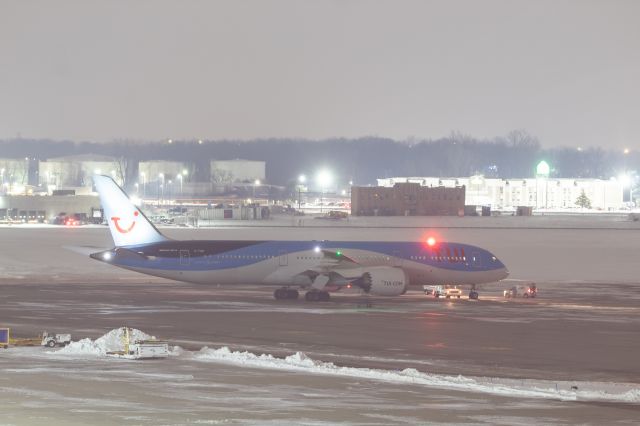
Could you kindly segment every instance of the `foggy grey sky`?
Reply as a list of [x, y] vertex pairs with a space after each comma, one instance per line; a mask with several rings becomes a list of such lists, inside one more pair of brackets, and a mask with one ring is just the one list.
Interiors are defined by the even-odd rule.
[[114, 139], [303, 137], [307, 138], [380, 136], [396, 138], [438, 138], [456, 130], [477, 137], [493, 137], [521, 127], [539, 138], [543, 146], [600, 146], [640, 148], [640, 1], [472, 1], [114, 1], [0, 1], [0, 138], [22, 137], [105, 141]]

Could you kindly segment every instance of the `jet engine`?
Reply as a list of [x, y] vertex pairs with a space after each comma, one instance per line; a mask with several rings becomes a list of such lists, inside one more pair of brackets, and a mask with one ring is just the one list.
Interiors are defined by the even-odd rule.
[[409, 283], [405, 273], [401, 268], [387, 267], [371, 267], [366, 270], [359, 279], [355, 280], [353, 284], [363, 289], [365, 293], [369, 293], [373, 295], [386, 296], [397, 296], [405, 293]]

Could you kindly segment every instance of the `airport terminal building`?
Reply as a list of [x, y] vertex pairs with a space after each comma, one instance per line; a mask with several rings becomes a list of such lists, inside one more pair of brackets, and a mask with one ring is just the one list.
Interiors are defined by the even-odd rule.
[[399, 183], [411, 183], [428, 188], [464, 188], [466, 205], [475, 205], [490, 206], [492, 210], [508, 210], [515, 209], [519, 206], [525, 206], [537, 209], [578, 209], [576, 202], [583, 192], [590, 202], [592, 209], [604, 211], [618, 210], [626, 206], [623, 200], [624, 185], [622, 181], [613, 178], [609, 180], [593, 179], [555, 178], [542, 177], [521, 179], [509, 179], [487, 178], [478, 174], [477, 176], [452, 178], [428, 177], [399, 177], [378, 179], [378, 186], [388, 188], [392, 188]]
[[460, 215], [464, 214], [465, 196], [465, 187], [427, 187], [415, 182], [400, 182], [388, 187], [381, 186], [375, 187], [351, 187], [351, 209], [352, 215], [363, 216], [411, 216]]

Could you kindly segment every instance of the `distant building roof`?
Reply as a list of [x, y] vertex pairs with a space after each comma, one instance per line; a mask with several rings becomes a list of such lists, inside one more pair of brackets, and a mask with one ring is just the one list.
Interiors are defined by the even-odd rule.
[[44, 161], [70, 162], [112, 162], [117, 161], [115, 157], [103, 155], [85, 154], [81, 154], [77, 155], [65, 156], [50, 158]]
[[265, 163], [265, 161], [261, 160], [253, 160], [241, 159], [221, 160], [214, 160], [216, 159], [212, 160], [211, 159], [211, 163], [217, 163], [236, 162], [245, 162], [250, 163], [248, 162], [257, 163]]

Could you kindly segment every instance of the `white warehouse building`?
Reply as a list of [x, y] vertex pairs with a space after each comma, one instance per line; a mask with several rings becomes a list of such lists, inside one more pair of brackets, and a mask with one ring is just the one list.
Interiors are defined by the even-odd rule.
[[608, 211], [622, 209], [625, 205], [623, 199], [624, 183], [614, 178], [609, 180], [591, 179], [553, 178], [544, 177], [520, 179], [509, 179], [487, 178], [481, 175], [476, 176], [453, 178], [425, 177], [399, 177], [378, 179], [378, 186], [391, 187], [400, 182], [413, 182], [430, 187], [451, 187], [462, 186], [466, 188], [465, 195], [466, 205], [479, 205], [490, 206], [495, 210], [507, 210], [514, 209], [519, 206], [528, 206], [537, 209], [578, 209], [576, 202], [581, 195], [583, 191], [591, 203], [593, 209]]
[[0, 158], [0, 193], [4, 194], [16, 191], [19, 192], [24, 192], [25, 185], [27, 185], [28, 181], [29, 162], [27, 158], [22, 159]]
[[95, 155], [76, 155], [74, 156], [58, 157], [39, 162], [39, 183], [50, 192], [56, 189], [72, 189], [76, 190], [76, 194], [89, 194], [92, 190], [93, 181], [92, 176], [95, 174], [103, 174], [112, 176], [117, 182], [121, 184], [123, 180], [123, 171], [122, 164], [112, 157]]
[[182, 179], [185, 182], [191, 180], [193, 170], [193, 166], [188, 163], [174, 161], [154, 160], [148, 161], [140, 161], [138, 166], [139, 182], [141, 184], [156, 184], [159, 182], [166, 182], [169, 180], [174, 180], [178, 181]]

